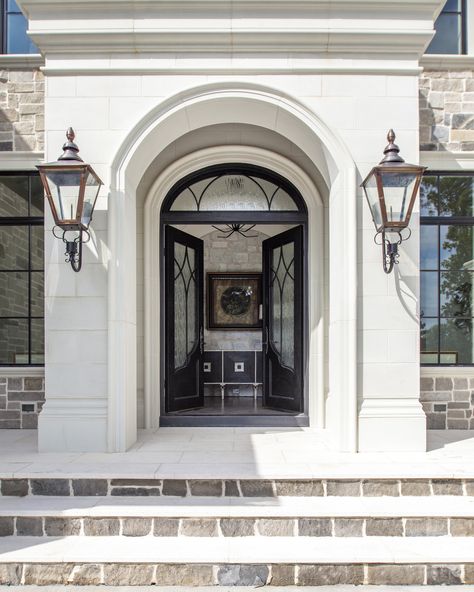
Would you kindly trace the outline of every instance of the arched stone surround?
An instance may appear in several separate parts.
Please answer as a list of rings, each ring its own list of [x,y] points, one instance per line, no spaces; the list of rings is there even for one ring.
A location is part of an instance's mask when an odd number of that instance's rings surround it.
[[[147,199],[145,219],[150,228],[159,220],[159,204],[166,193],[165,189],[186,173],[210,164],[232,161],[255,162],[276,170],[299,188],[308,205],[310,234],[310,281],[315,283],[315,290],[311,289],[310,336],[310,417],[321,419],[325,406],[326,426],[330,431],[336,448],[340,450],[355,450],[357,433],[356,356],[356,175],[353,161],[343,142],[318,116],[296,100],[278,91],[254,85],[214,84],[191,89],[158,105],[128,135],[112,164],[109,224],[110,265],[108,290],[109,370],[108,450],[125,451],[136,438],[136,254],[136,193],[141,180],[155,157],[174,141],[188,132],[220,123],[232,123],[262,127],[276,132],[287,138],[301,149],[318,169],[330,191],[327,206],[328,243],[323,250],[323,205],[311,180],[298,166],[280,155],[254,147],[231,146],[210,148],[196,152],[172,164],[158,178]],[[156,323],[150,324],[148,317],[145,325],[151,327],[146,339],[147,389],[147,415],[150,426],[156,424],[158,407],[153,405],[152,386],[158,378],[151,370],[150,355],[157,355]],[[145,264],[145,277],[149,314],[153,317],[150,298],[159,293],[159,276]],[[325,252],[329,298],[324,307],[322,284],[324,277],[321,252]],[[159,241],[150,240],[147,249],[147,261],[158,255],[152,251]],[[324,323],[328,328],[327,366],[324,361]],[[322,377],[324,367],[328,378],[327,402]]]

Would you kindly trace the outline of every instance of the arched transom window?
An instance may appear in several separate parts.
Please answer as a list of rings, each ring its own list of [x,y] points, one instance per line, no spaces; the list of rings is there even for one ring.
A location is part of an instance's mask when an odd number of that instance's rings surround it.
[[[257,211],[262,212],[297,212],[306,211],[303,200],[295,188],[282,177],[259,167],[254,167],[250,165],[225,165],[206,169],[184,179],[171,191],[164,205],[164,211],[173,212]]]

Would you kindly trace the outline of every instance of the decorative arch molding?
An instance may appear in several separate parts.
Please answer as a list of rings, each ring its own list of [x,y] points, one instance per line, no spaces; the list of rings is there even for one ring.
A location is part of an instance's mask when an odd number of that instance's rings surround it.
[[[357,432],[356,349],[357,252],[356,245],[356,171],[352,157],[338,134],[303,104],[279,91],[254,85],[213,84],[191,89],[164,101],[142,119],[125,139],[112,164],[109,209],[109,239],[110,251],[108,315],[109,343],[109,380],[108,445],[110,451],[124,451],[136,440],[136,234],[136,190],[143,176],[158,154],[185,133],[219,123],[238,123],[264,127],[285,136],[304,151],[319,170],[329,189],[327,208],[328,232],[326,246],[329,262],[327,277],[329,287],[328,320],[329,345],[327,353],[328,393],[322,384],[318,388],[316,417],[325,417],[337,450],[356,451]],[[196,152],[176,162],[160,174],[147,198],[145,220],[148,228],[153,221],[159,225],[159,204],[174,182],[186,174],[218,162],[238,162],[238,151],[243,162],[253,162],[274,170],[286,177],[300,190],[308,204],[310,227],[322,242],[325,233],[322,222],[323,205],[315,186],[303,171],[289,160],[279,155],[253,147],[222,146]],[[319,325],[310,336],[310,367],[324,368],[324,322],[312,317]],[[156,376],[146,372],[146,413],[151,422],[157,422],[157,413],[152,404],[151,384],[156,384]],[[146,307],[150,306],[150,294],[159,294],[159,285],[145,262],[145,280],[150,286]],[[146,335],[146,367],[151,368],[149,355],[153,355],[152,332]],[[152,245],[146,244],[148,263],[153,253]],[[323,296],[316,290],[315,301]],[[322,372],[313,380],[322,381]]]

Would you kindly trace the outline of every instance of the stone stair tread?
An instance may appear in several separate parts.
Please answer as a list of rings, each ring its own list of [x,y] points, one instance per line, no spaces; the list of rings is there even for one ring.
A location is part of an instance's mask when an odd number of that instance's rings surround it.
[[[22,498],[14,497],[2,497],[0,503],[0,516],[58,516],[81,517],[97,516],[106,517],[170,517],[181,518],[204,517],[289,517],[293,518],[302,517],[474,517],[474,497],[466,496],[394,497],[274,497],[268,498],[250,497],[246,498],[218,497],[176,497],[166,496],[148,497],[126,496],[83,497],[27,496]]]
[[[183,537],[173,538],[148,536],[139,538],[119,537],[6,537],[0,540],[0,563],[59,563],[63,562],[80,563],[190,563],[194,564],[237,563],[313,564],[318,563],[338,564],[345,563],[455,563],[472,562],[474,555],[474,538],[425,537],[421,539],[389,537],[349,538],[265,537],[260,536],[224,539],[215,537]]]

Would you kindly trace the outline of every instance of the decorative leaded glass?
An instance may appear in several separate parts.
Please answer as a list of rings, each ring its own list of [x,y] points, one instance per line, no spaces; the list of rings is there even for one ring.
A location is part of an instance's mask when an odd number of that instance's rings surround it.
[[[219,174],[190,184],[177,195],[170,207],[170,211],[192,211],[196,212],[229,210],[248,211],[297,211],[298,207],[293,198],[280,185],[254,175],[236,174]]]
[[[198,334],[197,324],[198,320],[196,314],[197,300],[196,277],[195,254],[194,249],[176,242],[174,256],[174,279],[175,285],[174,294],[175,304],[174,308],[175,312],[174,327],[175,327],[174,362],[175,369],[182,367],[186,364],[189,355],[192,351],[197,341]]]
[[[273,250],[271,275],[272,315],[271,338],[273,347],[280,357],[283,365],[289,368],[294,369],[294,344],[295,340],[294,331],[295,320],[294,299],[294,243],[290,242]]]

